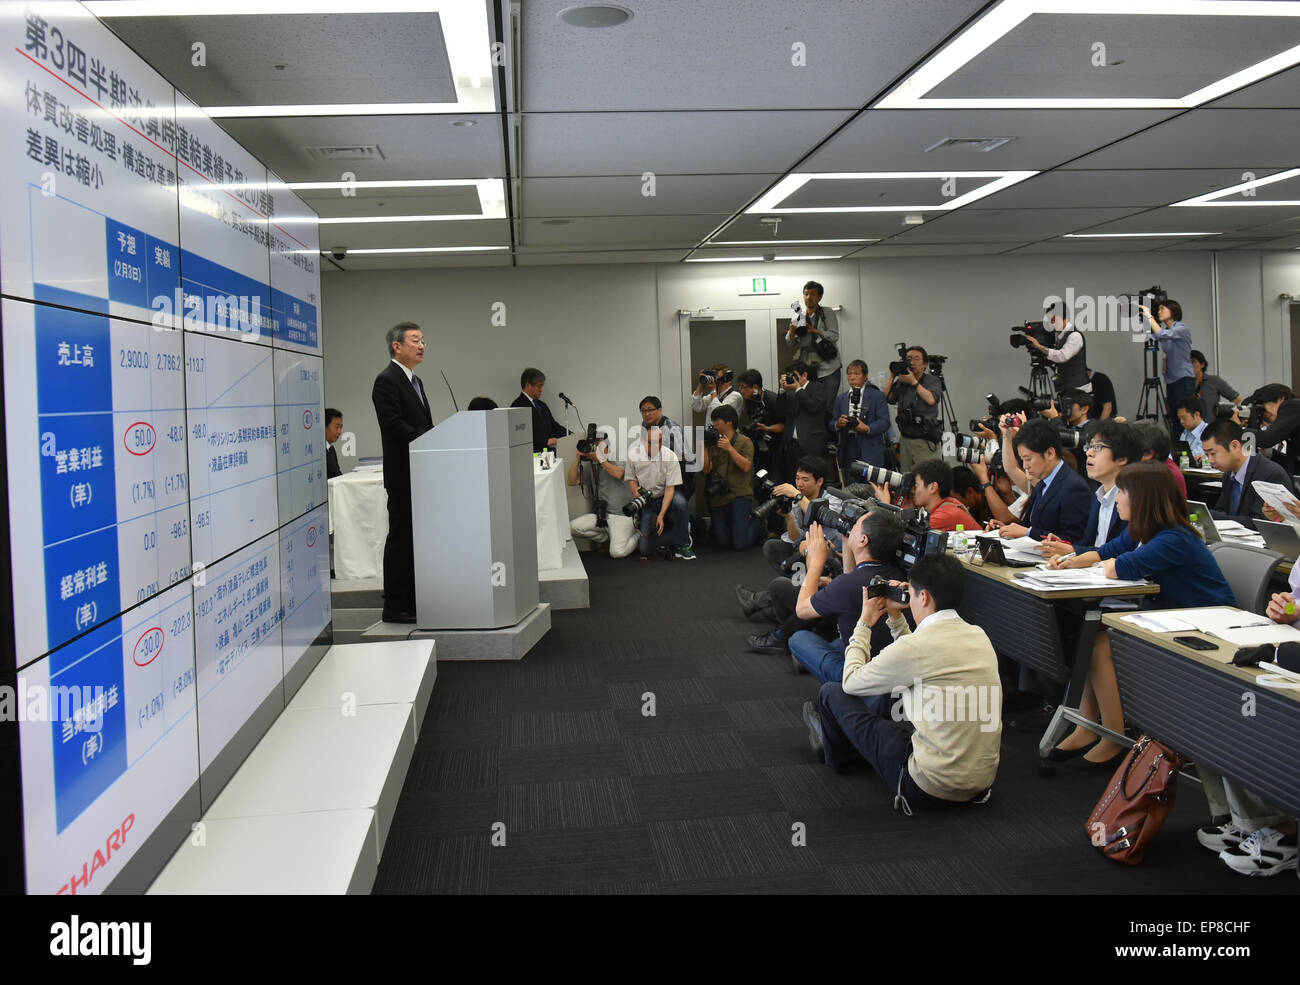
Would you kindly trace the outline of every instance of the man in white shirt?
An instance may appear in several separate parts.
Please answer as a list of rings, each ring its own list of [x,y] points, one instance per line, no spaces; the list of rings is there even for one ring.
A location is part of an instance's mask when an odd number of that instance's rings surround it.
[[[1192,395],[1181,399],[1175,409],[1178,420],[1183,429],[1179,439],[1187,443],[1193,457],[1192,465],[1199,465],[1205,455],[1202,438],[1208,423],[1202,419],[1203,404],[1200,398]]]
[[[1048,307],[1045,311],[1043,326],[1053,332],[1054,344],[1049,347],[1027,334],[1026,341],[1056,367],[1058,390],[1080,390],[1091,394],[1092,386],[1086,363],[1086,348],[1083,335],[1067,318],[1064,304],[1057,303]]]
[[[625,474],[634,501],[644,494],[646,501],[641,510],[639,524],[640,535],[638,544],[641,560],[648,561],[657,550],[668,560],[674,559],[676,548],[686,542],[689,517],[685,498],[676,492],[682,483],[682,474],[677,454],[662,445],[662,433],[659,425],[643,425],[641,440],[629,446]]]
[[[733,371],[724,364],[718,364],[709,371],[700,373],[697,387],[692,396],[692,411],[705,413],[706,420],[711,420],[713,411],[724,404],[732,407],[740,418],[744,412],[744,395],[732,385]]]
[[[984,630],[961,619],[958,613],[966,577],[961,563],[945,555],[927,555],[915,562],[909,575],[907,604],[917,626],[913,633],[903,617],[904,605],[882,597],[870,598],[870,588],[864,588],[862,617],[846,648],[842,681],[823,684],[815,709],[812,702],[804,703],[804,716],[813,748],[837,771],[861,761],[871,765],[895,794],[895,808],[910,815],[913,808],[934,808],[986,802],[999,765],[1002,697],[995,652]],[[886,614],[894,642],[870,657],[871,628]]]

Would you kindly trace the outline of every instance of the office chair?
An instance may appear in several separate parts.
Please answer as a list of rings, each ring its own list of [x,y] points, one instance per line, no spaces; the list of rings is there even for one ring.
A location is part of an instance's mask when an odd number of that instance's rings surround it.
[[[1284,557],[1279,552],[1226,542],[1207,545],[1233,591],[1238,608],[1255,613],[1262,613],[1269,598],[1269,583],[1275,567]]]

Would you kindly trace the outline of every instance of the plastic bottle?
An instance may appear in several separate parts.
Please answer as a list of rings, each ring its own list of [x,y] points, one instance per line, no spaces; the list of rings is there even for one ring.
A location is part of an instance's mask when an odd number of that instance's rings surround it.
[[[1204,541],[1206,535],[1204,527],[1199,518],[1199,514],[1193,512],[1189,517],[1189,521],[1194,529],[1198,532]]]
[[[971,546],[970,541],[964,529],[964,524],[957,524],[954,538],[954,554],[959,557],[966,556],[969,552]]]
[[[1180,455],[1179,464],[1181,469],[1185,470],[1190,467],[1190,460],[1187,452],[1183,451]]]

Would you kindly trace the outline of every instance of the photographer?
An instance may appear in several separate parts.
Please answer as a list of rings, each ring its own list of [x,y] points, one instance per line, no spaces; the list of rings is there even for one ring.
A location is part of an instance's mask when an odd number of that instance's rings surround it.
[[[737,433],[738,417],[732,406],[722,405],[713,410],[711,416],[712,428],[706,431],[702,453],[703,471],[707,477],[705,490],[710,511],[714,540],[720,547],[743,550],[753,546],[758,534],[757,524],[750,518],[753,502],[749,474],[753,466],[754,447],[749,438]]]
[[[657,396],[648,395],[639,403],[639,411],[643,427],[656,426],[662,431],[662,443],[676,455],[681,466],[682,476],[682,483],[677,492],[688,501],[694,493],[696,474],[695,461],[688,451],[682,426],[663,413],[661,400]]]
[[[789,649],[794,659],[821,683],[840,681],[843,675],[845,649],[854,632],[863,591],[874,578],[900,579],[904,576],[896,558],[903,544],[904,529],[899,514],[892,511],[877,510],[860,516],[844,541],[844,574],[834,577],[828,586],[819,588],[819,581],[830,555],[831,547],[820,524],[813,522],[808,532],[808,575],[800,587],[794,614],[804,620],[835,620],[838,631],[834,641],[828,641],[810,629],[801,629],[790,636]],[[884,626],[872,634],[871,649],[874,654],[890,642]]]
[[[897,421],[900,437],[900,470],[908,473],[916,462],[938,455],[942,431],[939,415],[942,385],[932,373],[928,372],[929,358],[925,348],[913,346],[906,349],[906,367],[896,363],[890,363],[890,374],[884,389],[887,400],[898,408]]]
[[[637,546],[638,534],[632,518],[623,514],[622,510],[632,499],[628,485],[624,482],[626,471],[622,465],[610,459],[608,438],[604,432],[597,432],[595,443],[590,451],[581,451],[582,441],[568,472],[567,481],[568,486],[580,486],[594,511],[572,519],[569,526],[574,537],[598,543],[608,543],[610,556],[618,559],[630,555]]]
[[[794,484],[784,483],[776,486],[772,491],[773,496],[791,500],[790,508],[782,514],[787,531],[781,537],[767,540],[763,545],[763,556],[776,571],[782,572],[787,559],[798,553],[802,553],[803,539],[808,526],[808,511],[812,500],[822,498],[827,476],[825,459],[818,456],[806,456],[797,462]],[[840,538],[838,532],[830,531],[829,536],[836,550],[840,549]],[[841,499],[834,496],[826,496],[832,508],[838,508]],[[742,600],[742,609],[747,604]]]
[[[692,395],[692,411],[705,414],[709,419],[716,408],[725,404],[732,407],[738,418],[743,412],[744,399],[741,393],[732,386],[733,372],[725,363],[718,363],[710,370],[703,371],[699,374],[696,388]]]
[[[1171,298],[1157,304],[1154,318],[1147,305],[1138,305],[1138,309],[1146,318],[1164,355],[1164,375],[1167,389],[1166,404],[1170,418],[1169,426],[1172,434],[1175,426],[1174,409],[1182,398],[1196,393],[1196,373],[1191,361],[1192,341],[1189,329],[1181,320],[1183,315],[1181,305]]]
[[[804,311],[796,311],[785,336],[786,343],[796,350],[795,358],[809,366],[814,380],[833,395],[839,391],[841,362],[838,350],[839,332],[835,313],[820,306],[824,291],[822,285],[811,280],[803,286]]]
[[[888,403],[885,394],[868,382],[869,371],[866,362],[854,359],[845,370],[849,389],[835,398],[831,414],[838,437],[837,454],[841,472],[853,461],[864,461],[877,466],[884,466],[885,441],[889,427]]]
[[[766,470],[775,473],[780,472],[780,459],[782,436],[786,425],[780,420],[778,394],[764,389],[762,376],[756,369],[749,369],[738,376],[737,383],[744,402],[740,419],[740,429],[755,445],[754,471]]]
[[[625,474],[634,501],[644,496],[645,500],[640,512],[639,527],[640,535],[638,544],[641,560],[647,562],[657,550],[668,561],[675,557],[675,549],[685,544],[688,536],[688,510],[685,497],[677,494],[682,478],[680,464],[676,454],[662,444],[662,432],[658,425],[643,426],[642,439],[629,448]]]
[[[781,377],[782,394],[778,406],[781,417],[785,423],[785,440],[783,452],[785,467],[782,471],[782,477],[793,477],[797,461],[806,455],[824,455],[828,446],[827,420],[830,412],[830,395],[818,384],[809,382],[809,366],[797,360],[787,366]]]
[[[1252,403],[1256,409],[1252,412],[1249,428],[1257,449],[1271,449],[1285,441],[1286,447],[1283,453],[1273,455],[1274,461],[1283,466],[1288,475],[1300,474],[1300,402],[1289,387],[1279,383],[1263,385],[1252,397]],[[1239,416],[1234,414],[1234,418],[1240,423]]]
[[[1074,457],[1073,465],[1080,474],[1084,474],[1085,465],[1082,454],[1073,454],[1071,450],[1083,448],[1084,442],[1084,430],[1089,425],[1092,396],[1084,391],[1070,390],[1061,392],[1060,398],[1065,412],[1057,411],[1054,401],[1041,415],[1051,421],[1061,435],[1066,458]]]
[[[1207,422],[1215,421],[1218,407],[1225,399],[1235,407],[1241,404],[1242,396],[1220,376],[1208,373],[1208,363],[1203,353],[1193,349],[1190,354],[1195,373],[1196,384],[1195,395],[1203,402],[1202,417]]]
[[[1016,489],[1006,471],[1000,468],[1003,456],[999,453],[994,460],[999,467],[995,468],[986,462],[971,462],[969,469],[978,482],[980,493],[984,498],[987,529],[994,523],[1005,524],[1017,522],[1029,495]],[[974,515],[979,515],[976,510],[969,510]]]
[[[1026,327],[1026,343],[1056,366],[1057,390],[1075,390],[1090,391],[1092,385],[1086,364],[1086,348],[1083,334],[1066,318],[1064,305],[1059,302],[1045,309],[1044,327],[1053,332],[1054,345],[1048,347],[1032,336]]]
[[[837,772],[859,761],[872,766],[895,796],[894,807],[910,816],[915,809],[986,803],[999,765],[1001,732],[1001,690],[996,654],[984,630],[961,619],[957,611],[963,599],[965,575],[960,562],[943,554],[919,558],[910,571],[906,604],[862,593],[861,617],[846,648],[842,681],[823,684],[815,708],[810,701],[803,707],[811,744]],[[871,631],[884,620],[894,641],[873,657],[870,651]],[[917,628],[912,632],[902,614],[909,607]]]
[[[954,532],[959,524],[964,527],[964,531],[972,533],[980,531],[981,526],[958,499],[952,498],[952,467],[941,459],[933,458],[916,463],[911,472],[915,477],[912,498],[915,507],[927,511],[930,529]],[[888,502],[890,491],[887,486],[877,485],[876,497],[883,502]]]
[[[1092,405],[1090,409],[1090,418],[1094,420],[1105,420],[1113,418],[1116,413],[1117,402],[1113,383],[1107,375],[1089,368],[1088,373],[1091,384]]]

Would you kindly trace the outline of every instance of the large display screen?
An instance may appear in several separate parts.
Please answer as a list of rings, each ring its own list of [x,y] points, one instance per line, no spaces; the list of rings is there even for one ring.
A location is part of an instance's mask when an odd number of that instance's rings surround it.
[[[0,344],[6,503],[2,525],[14,617],[0,660],[0,675],[24,706],[12,728],[21,788],[0,792],[21,807],[21,833],[7,862],[29,893],[80,893],[143,887],[216,794],[324,651],[331,627],[318,240],[315,215],[290,189],[75,1],[0,5]]]

